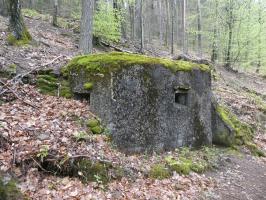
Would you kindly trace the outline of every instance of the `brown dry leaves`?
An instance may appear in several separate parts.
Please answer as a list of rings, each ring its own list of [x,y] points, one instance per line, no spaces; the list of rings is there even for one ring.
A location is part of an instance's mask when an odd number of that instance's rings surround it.
[[[33,200],[41,199],[103,199],[182,199],[186,198],[193,199],[200,191],[210,189],[214,187],[213,181],[207,178],[193,173],[189,176],[182,176],[175,174],[172,178],[160,181],[147,178],[146,175],[152,164],[159,162],[167,153],[160,155],[139,155],[127,156],[114,149],[110,143],[106,140],[106,136],[96,136],[90,135],[90,139],[86,142],[76,142],[73,138],[73,134],[77,131],[88,131],[83,122],[91,117],[88,104],[77,101],[42,95],[38,93],[34,87],[23,85],[20,89],[24,91],[24,100],[30,101],[39,108],[37,109],[29,106],[19,100],[2,105],[0,115],[0,134],[9,141],[6,148],[0,148],[0,171],[11,171],[19,176],[22,174],[21,169],[15,167],[14,163],[21,163],[38,153],[42,145],[48,145],[50,151],[56,152],[60,155],[85,155],[92,159],[100,159],[107,160],[126,169],[134,171],[134,178],[130,177],[126,177],[119,181],[113,181],[103,188],[95,183],[84,185],[76,178],[60,177],[44,174],[35,168],[29,169],[26,175],[20,176],[20,186],[23,192],[27,194]]]

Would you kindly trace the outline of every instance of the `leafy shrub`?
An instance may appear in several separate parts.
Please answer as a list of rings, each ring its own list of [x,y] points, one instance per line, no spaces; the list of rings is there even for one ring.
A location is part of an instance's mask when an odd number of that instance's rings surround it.
[[[171,172],[170,171],[165,165],[161,164],[156,164],[154,165],[153,165],[149,173],[149,177],[152,178],[161,180],[167,178],[169,178],[171,176]]]
[[[120,38],[121,34],[121,23],[122,19],[120,11],[117,10],[112,7],[112,5],[103,0],[99,0],[98,7],[95,14],[94,15],[94,19],[93,26],[94,36],[106,41],[118,42]]]

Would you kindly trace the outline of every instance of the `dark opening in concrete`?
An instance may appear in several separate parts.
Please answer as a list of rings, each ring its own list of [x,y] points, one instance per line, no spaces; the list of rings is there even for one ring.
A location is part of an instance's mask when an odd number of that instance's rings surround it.
[[[175,103],[179,104],[184,105],[186,106],[188,103],[188,93],[185,91],[176,91],[175,94]]]
[[[77,100],[84,101],[84,100],[88,102],[90,105],[90,93],[74,93],[74,98]]]

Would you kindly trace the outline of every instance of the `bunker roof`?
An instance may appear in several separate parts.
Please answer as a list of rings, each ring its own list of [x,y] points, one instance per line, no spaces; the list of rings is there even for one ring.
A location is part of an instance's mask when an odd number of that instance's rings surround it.
[[[184,71],[188,72],[194,69],[198,69],[202,71],[210,72],[209,66],[203,64],[199,64],[185,61],[177,61],[169,59],[152,57],[143,55],[126,53],[116,52],[109,53],[93,54],[88,55],[80,56],[75,57],[63,70],[65,72],[75,71],[77,72],[81,70],[89,74],[104,74],[120,70],[120,69],[132,66],[136,66],[139,65],[147,67],[151,67],[156,65],[160,65],[170,70],[174,73],[178,71]]]

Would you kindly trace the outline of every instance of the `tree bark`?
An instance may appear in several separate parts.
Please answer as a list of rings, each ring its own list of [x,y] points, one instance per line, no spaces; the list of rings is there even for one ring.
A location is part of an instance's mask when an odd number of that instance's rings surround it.
[[[9,14],[9,9],[8,0],[0,0],[0,15],[1,15],[5,17],[7,17]]]
[[[174,32],[175,28],[175,16],[176,4],[176,0],[172,0],[171,3],[171,8],[172,6],[171,11],[171,29],[172,27],[171,32],[171,53],[173,56],[174,52],[174,34],[175,30]]]
[[[9,27],[12,33],[16,40],[31,40],[31,37],[29,33],[26,28],[21,12],[21,4],[20,0],[9,0],[10,18],[10,22]]]
[[[92,53],[93,47],[92,41],[93,37],[93,16],[94,4],[94,0],[82,0],[82,8],[81,25],[80,46],[80,48],[84,54],[88,54]]]
[[[54,8],[53,19],[53,23],[52,21],[53,26],[58,26],[57,15],[58,17],[58,0],[54,0]]]
[[[218,56],[218,46],[217,41],[218,35],[217,31],[218,27],[218,0],[215,0],[215,22],[213,31],[213,35],[212,50],[211,61],[215,63],[217,62]]]
[[[140,49],[140,53],[144,53],[144,19],[143,8],[144,4],[143,6],[143,0],[140,0],[140,28],[141,36]]]
[[[197,16],[198,14],[197,20],[198,24],[197,22],[197,28],[198,34],[197,32],[198,48],[198,54],[201,59],[202,55],[202,32],[201,34],[202,29],[201,20],[202,22],[201,7],[201,1],[199,0],[197,0]]]
[[[187,8],[186,4],[186,0],[182,0],[182,46],[183,54],[187,54],[187,40],[186,36],[187,38],[186,29],[186,6]]]
[[[256,73],[259,73],[261,68],[262,51],[262,38],[261,40],[262,36],[262,32],[263,26],[262,15],[263,9],[261,0],[258,1],[259,6],[258,19],[259,26],[258,39],[258,49],[257,60],[258,58],[257,64]]]
[[[231,70],[231,60],[232,62],[231,53],[232,49],[233,35],[233,25],[234,21],[233,16],[233,3],[232,1],[234,0],[230,0],[229,2],[228,9],[228,23],[227,21],[228,27],[228,41],[226,54],[225,63],[225,67],[229,70]]]
[[[163,23],[162,8],[162,2],[160,0],[158,1],[159,13],[159,35],[160,45],[164,44],[163,43]]]

